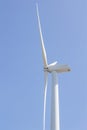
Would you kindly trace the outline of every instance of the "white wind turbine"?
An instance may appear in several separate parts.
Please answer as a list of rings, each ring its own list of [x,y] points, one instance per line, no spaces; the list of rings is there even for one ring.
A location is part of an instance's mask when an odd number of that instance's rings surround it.
[[[44,66],[45,83],[44,92],[44,105],[43,120],[43,130],[45,130],[45,122],[46,106],[46,101],[47,87],[48,73],[51,73],[52,75],[52,86],[51,90],[52,88],[51,95],[51,130],[60,130],[60,126],[59,115],[59,99],[58,86],[57,73],[66,72],[70,71],[70,67],[69,69],[68,65],[60,65],[56,62],[58,61],[51,63],[53,64],[48,64],[47,59],[46,52],[43,39],[41,28],[39,13],[38,6],[36,3],[37,16],[38,18],[38,23],[40,35],[41,43],[42,50],[42,54]]]

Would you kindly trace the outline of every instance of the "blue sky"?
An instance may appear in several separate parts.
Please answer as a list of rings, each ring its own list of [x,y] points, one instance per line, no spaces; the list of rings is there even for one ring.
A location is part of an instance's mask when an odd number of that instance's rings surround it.
[[[35,5],[37,1],[38,3],[42,28],[44,40],[47,52],[48,60],[49,64],[50,63],[57,60],[60,64],[67,64],[71,67],[72,71],[69,73],[58,75],[59,86],[60,102],[60,130],[87,130],[87,1],[85,0],[50,0],[16,0],[14,1],[10,0],[1,0],[0,3],[0,130],[42,130],[43,108],[43,94],[44,86],[43,65],[41,53],[40,39],[39,34],[36,12],[36,8]],[[49,75],[49,79],[47,99],[46,124],[46,130],[50,130],[50,105],[51,83],[51,75]]]

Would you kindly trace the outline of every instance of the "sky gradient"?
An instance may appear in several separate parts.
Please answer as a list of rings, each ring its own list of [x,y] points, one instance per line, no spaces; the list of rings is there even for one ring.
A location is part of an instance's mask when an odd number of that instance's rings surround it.
[[[50,63],[57,60],[61,64],[68,64],[71,68],[72,71],[69,73],[59,74],[58,77],[59,88],[60,106],[60,130],[87,130],[87,0],[46,0],[14,0],[16,1],[8,0],[1,0],[0,3],[0,130],[42,130],[43,114],[43,97],[44,85],[43,64],[41,52],[40,39],[36,11],[36,1],[38,4],[43,35],[44,40],[47,53],[48,61]],[[51,85],[51,76],[49,73],[49,78],[47,98],[46,124],[46,130],[50,130],[50,107]]]

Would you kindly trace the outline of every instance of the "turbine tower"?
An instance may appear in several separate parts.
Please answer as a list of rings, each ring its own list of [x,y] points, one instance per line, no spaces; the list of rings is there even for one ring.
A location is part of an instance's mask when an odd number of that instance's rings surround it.
[[[46,51],[45,49],[42,33],[40,20],[38,6],[36,3],[37,16],[38,20],[39,31],[40,33],[41,46],[42,50],[42,54],[44,66],[44,78],[45,76],[44,80],[45,78],[44,95],[44,105],[43,120],[43,130],[45,130],[45,122],[46,106],[46,102],[47,86],[48,78],[48,74],[49,72],[52,76],[52,81],[51,96],[51,124],[50,128],[51,126],[50,130],[60,130],[60,126],[59,115],[59,97],[58,86],[57,73],[68,72],[70,71],[70,69],[68,65],[59,65],[57,61],[52,63],[53,64],[48,64],[47,59]]]

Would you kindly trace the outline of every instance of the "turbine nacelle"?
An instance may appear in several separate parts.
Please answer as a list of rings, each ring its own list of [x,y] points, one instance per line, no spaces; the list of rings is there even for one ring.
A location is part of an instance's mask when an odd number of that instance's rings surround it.
[[[69,72],[70,71],[70,67],[67,65],[62,65],[58,64],[57,60],[56,62],[50,63],[52,64],[46,65],[48,66],[44,68],[44,71],[50,72],[50,73],[54,71],[58,72],[56,73]]]

